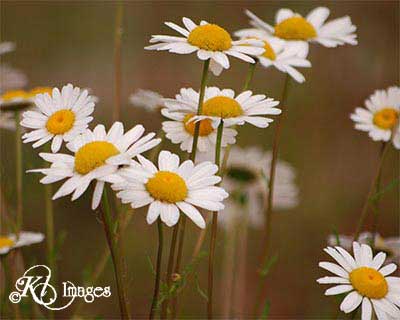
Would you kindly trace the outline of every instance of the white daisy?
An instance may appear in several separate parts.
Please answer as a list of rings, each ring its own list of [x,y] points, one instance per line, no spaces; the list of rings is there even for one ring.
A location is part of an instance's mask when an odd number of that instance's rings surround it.
[[[2,55],[6,53],[14,51],[16,46],[15,47],[15,43],[11,42],[1,42],[0,45],[0,55]]]
[[[2,255],[7,254],[10,250],[21,247],[42,242],[45,236],[41,233],[21,231],[18,237],[14,234],[10,234],[6,236],[0,236],[0,255]]]
[[[235,97],[235,92],[230,89],[220,89],[216,87],[206,87],[205,94],[201,115],[192,117],[188,122],[195,122],[207,119],[212,120],[212,125],[216,128],[223,119],[225,126],[242,125],[246,122],[260,128],[266,128],[274,120],[263,116],[268,115],[279,115],[282,111],[276,107],[280,102],[261,94],[253,96],[252,91],[244,91]],[[185,96],[181,101],[176,101],[175,106],[170,102],[169,113],[186,110],[193,112],[193,101]],[[193,99],[193,91],[191,94]]]
[[[4,111],[22,110],[33,106],[33,102],[31,97],[27,91],[18,89],[20,90],[13,90],[7,91],[0,96],[0,109]]]
[[[321,284],[335,284],[335,286],[325,291],[325,295],[347,294],[340,306],[340,310],[346,313],[349,313],[355,310],[361,305],[361,316],[362,320],[371,320],[373,311],[379,320],[400,319],[400,277],[389,276],[398,268],[394,263],[383,266],[387,254],[380,252],[374,257],[371,247],[367,245],[354,242],[353,247],[354,258],[345,250],[341,247],[328,247],[324,249],[338,264],[327,262],[320,262],[318,266],[333,273],[336,276],[323,277],[316,281]]]
[[[277,13],[275,19],[275,26],[270,25],[259,18],[254,14],[248,10],[245,11],[250,19],[250,24],[255,27],[263,30],[269,34],[287,41],[290,46],[294,46],[301,51],[308,50],[308,42],[316,42],[326,47],[334,47],[346,44],[357,45],[356,26],[353,25],[349,16],[338,18],[325,23],[330,13],[329,9],[325,7],[317,7],[310,12],[305,18],[289,9],[280,9]]]
[[[15,130],[16,128],[14,116],[12,112],[6,112],[0,111],[0,128],[8,130]]]
[[[376,90],[365,102],[366,109],[364,108],[356,108],[354,113],[350,117],[355,123],[355,128],[359,130],[368,132],[368,135],[375,141],[387,141],[391,140],[396,148],[400,149],[399,119],[400,111],[400,87],[394,86],[389,88],[386,90]]]
[[[58,88],[54,88],[51,95],[47,93],[35,95],[34,101],[39,110],[35,111],[27,111],[23,113],[23,119],[20,125],[34,130],[23,135],[23,142],[26,143],[36,141],[32,146],[35,148],[41,146],[52,139],[51,149],[53,153],[58,152],[63,141],[70,141],[79,134],[85,131],[89,124],[93,119],[90,115],[93,113],[95,105],[91,97],[86,90],[81,91],[78,87],[73,87],[70,83],[62,88],[61,93]]]
[[[233,41],[229,33],[221,27],[215,24],[211,24],[205,21],[201,21],[200,25],[196,25],[191,19],[183,17],[184,28],[177,25],[171,22],[164,23],[169,27],[180,33],[183,37],[160,35],[153,35],[149,43],[157,43],[144,48],[148,50],[167,50],[170,52],[180,54],[189,54],[197,51],[197,57],[201,60],[206,60],[210,59],[210,69],[215,75],[219,75],[223,69],[228,69],[230,66],[228,56],[232,56],[250,63],[255,63],[254,59],[249,56],[263,54],[262,42],[252,39],[248,39]]]
[[[165,108],[161,111],[163,115],[174,121],[164,121],[161,126],[166,134],[166,137],[176,144],[180,144],[181,149],[188,152],[192,151],[193,138],[196,124],[192,121],[189,120],[197,114],[197,109],[199,98],[199,93],[190,88],[182,88],[179,94],[176,95],[175,99],[164,99]],[[217,131],[215,127],[213,127],[210,119],[205,119],[200,121],[198,144],[197,147],[200,152],[207,152],[214,148],[216,141]],[[229,144],[234,144],[236,141],[235,136],[237,135],[237,131],[231,128],[224,128],[222,139],[222,147],[225,147]],[[177,109],[181,109],[181,111],[176,111]]]
[[[387,255],[389,261],[400,263],[400,237],[392,237],[384,238],[379,234],[375,234],[375,240],[374,242],[376,250],[385,252]],[[345,249],[350,251],[354,237],[353,235],[348,236],[346,235],[333,235],[329,235],[329,236],[327,241],[329,245],[339,245]],[[364,244],[371,244],[373,239],[373,234],[370,232],[362,232],[359,236],[357,242]],[[339,244],[337,243],[339,239]]]
[[[221,181],[220,177],[216,175],[218,167],[210,162],[203,162],[196,165],[190,160],[186,160],[181,164],[178,156],[167,151],[161,151],[158,158],[158,169],[153,163],[141,156],[138,156],[139,163],[133,163],[127,168],[121,169],[119,173],[127,182],[121,183],[117,183],[113,185],[113,190],[121,190],[116,194],[121,199],[123,203],[130,203],[133,208],[137,208],[149,205],[147,216],[147,221],[150,225],[160,216],[161,220],[168,226],[173,226],[178,222],[180,214],[180,210],[190,218],[195,224],[201,228],[205,228],[205,223],[204,219],[196,207],[212,211],[221,211],[224,207],[222,201],[229,196],[223,189],[214,185]]]
[[[73,193],[72,197],[72,201],[78,199],[85,191],[94,179],[96,182],[92,202],[92,210],[98,207],[104,187],[105,182],[113,183],[122,181],[120,177],[116,174],[120,165],[128,165],[133,157],[152,148],[160,143],[160,139],[153,139],[155,133],[150,133],[143,137],[144,129],[143,125],[137,125],[124,134],[123,124],[119,122],[115,122],[107,133],[103,125],[97,125],[93,131],[87,129],[84,134],[79,135],[65,146],[75,155],[44,153],[39,154],[45,160],[51,162],[51,167],[49,168],[30,170],[27,172],[40,172],[46,175],[40,182],[44,184],[53,183],[67,178],[67,180],[60,188],[53,197],[53,200]]]
[[[164,104],[163,100],[163,96],[156,92],[150,90],[146,90],[140,89],[134,93],[130,95],[129,99],[131,103],[135,106],[141,107],[150,112],[159,111],[160,111]]]
[[[23,88],[27,83],[27,79],[26,75],[22,72],[6,64],[2,63],[0,65],[0,92],[1,94],[5,92],[10,90],[14,90],[17,88]],[[13,51],[15,48],[15,43],[11,42],[0,42],[0,55]]]
[[[288,74],[295,80],[301,84],[305,81],[304,76],[294,67],[311,67],[311,63],[306,58],[308,51],[300,52],[295,48],[285,45],[285,41],[275,37],[271,37],[268,33],[260,29],[243,29],[235,32],[235,35],[241,38],[255,38],[264,42],[264,47],[265,51],[263,54],[256,56],[261,65],[266,68],[273,66],[280,71]]]

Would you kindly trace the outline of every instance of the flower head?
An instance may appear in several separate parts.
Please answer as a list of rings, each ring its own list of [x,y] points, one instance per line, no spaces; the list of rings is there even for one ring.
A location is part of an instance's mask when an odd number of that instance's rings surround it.
[[[156,92],[149,90],[147,90],[139,89],[129,97],[130,102],[135,106],[141,107],[150,112],[159,111],[160,111],[164,104],[163,100],[163,96]]]
[[[44,234],[40,233],[21,231],[18,236],[18,237],[14,234],[10,234],[6,236],[1,236],[0,234],[0,255],[7,254],[10,250],[21,247],[42,242],[44,238]]]
[[[346,293],[346,296],[339,307],[344,313],[349,313],[355,310],[361,305],[362,320],[371,320],[373,310],[379,319],[400,319],[400,313],[399,305],[400,297],[400,278],[396,277],[390,276],[398,267],[393,263],[383,266],[386,258],[386,253],[380,252],[374,257],[371,247],[365,244],[360,244],[354,241],[353,248],[354,258],[345,250],[341,247],[327,247],[324,251],[330,255],[338,264],[327,262],[320,262],[319,266],[334,274],[336,276],[323,277],[316,281],[321,284],[335,284],[335,286],[325,291],[325,295],[334,295]]]
[[[122,181],[117,172],[120,166],[127,165],[131,163],[133,157],[154,147],[160,142],[160,139],[153,139],[155,133],[150,133],[143,137],[144,129],[142,125],[137,125],[124,134],[124,129],[122,123],[116,121],[107,133],[103,125],[97,125],[92,132],[89,128],[82,134],[76,137],[65,146],[75,155],[43,153],[39,155],[45,160],[52,163],[50,168],[30,170],[27,172],[40,172],[46,175],[40,183],[47,184],[62,180],[66,178],[67,180],[60,188],[53,197],[53,200],[73,193],[72,200],[73,201],[80,197],[86,191],[92,180],[96,181],[92,202],[92,210],[96,209],[99,204],[104,187],[105,182],[113,183]]]
[[[253,64],[255,60],[249,56],[263,54],[262,42],[252,39],[247,39],[236,41],[232,40],[230,34],[223,28],[215,24],[211,24],[205,21],[201,21],[200,25],[196,25],[190,18],[182,18],[184,27],[181,27],[171,22],[164,23],[182,35],[182,37],[159,35],[153,35],[150,42],[154,44],[144,48],[148,50],[166,50],[173,53],[182,54],[189,54],[195,52],[200,60],[206,60],[210,59],[210,69],[215,75],[219,75],[223,69],[228,69],[230,66],[228,56],[232,56]]]
[[[15,130],[16,128],[15,119],[12,112],[8,112],[0,111],[0,128],[8,130]]]
[[[4,111],[6,111],[23,110],[33,106],[33,102],[31,97],[27,91],[20,89],[16,90],[12,90],[4,92],[0,97],[0,109]]]
[[[354,113],[351,114],[351,118],[355,123],[355,129],[362,131],[366,131],[371,138],[375,141],[387,141],[391,140],[396,149],[400,149],[400,134],[399,130],[400,102],[400,87],[394,86],[389,88],[386,90],[376,90],[365,102],[366,108],[356,108]]]
[[[126,182],[113,184],[113,190],[119,190],[117,196],[121,199],[123,203],[130,203],[133,208],[137,208],[149,205],[147,216],[147,221],[150,225],[160,216],[161,220],[169,226],[173,226],[178,222],[181,211],[189,217],[195,224],[201,228],[205,228],[205,223],[204,219],[196,207],[212,211],[218,211],[224,208],[222,201],[229,195],[221,188],[214,185],[221,181],[221,177],[214,175],[218,172],[218,167],[210,162],[203,162],[196,165],[190,160],[186,160],[181,164],[178,156],[167,151],[161,151],[158,158],[158,169],[153,163],[141,156],[138,156],[139,163],[134,162],[127,168],[121,169],[119,173]]]

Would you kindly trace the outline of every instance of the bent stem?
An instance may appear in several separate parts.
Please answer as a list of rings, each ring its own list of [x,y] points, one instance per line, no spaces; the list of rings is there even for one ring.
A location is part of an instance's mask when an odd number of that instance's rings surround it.
[[[213,313],[213,275],[214,261],[216,240],[218,224],[218,211],[213,212],[211,231],[210,250],[209,258],[208,273],[208,296],[207,311],[207,315],[208,319],[212,319]],[[217,132],[216,144],[215,153],[215,163],[219,169],[219,173],[221,176],[220,162],[220,158],[222,138],[224,124],[222,118],[218,127]]]
[[[106,190],[104,190],[102,197],[102,211],[101,209],[103,224],[107,241],[110,251],[114,267],[114,271],[117,285],[121,317],[123,319],[129,319],[129,315],[127,305],[126,295],[124,289],[125,288],[122,279],[122,272],[121,257],[118,251],[118,246],[114,234],[113,229],[113,225],[108,198]]]
[[[17,199],[16,210],[16,233],[18,237],[23,224],[23,198],[22,200],[23,186],[22,175],[23,169],[22,152],[21,127],[20,123],[21,119],[21,112],[16,110],[15,115],[15,123],[16,127],[15,138],[16,163],[16,190],[17,196],[16,194]]]
[[[374,193],[377,187],[380,178],[383,165],[385,156],[388,150],[389,143],[386,143],[384,147],[382,149],[380,157],[377,168],[372,181],[371,184],[368,194],[364,203],[358,223],[354,234],[354,237],[353,241],[357,241],[360,233],[364,225],[365,220],[367,215],[368,209],[370,202],[370,200]],[[374,233],[373,236],[374,238]]]
[[[158,231],[158,250],[156,266],[156,273],[155,284],[152,303],[150,312],[149,319],[153,319],[155,314],[158,303],[159,290],[160,286],[161,268],[162,259],[163,243],[163,237],[162,222],[160,216],[157,221]]]

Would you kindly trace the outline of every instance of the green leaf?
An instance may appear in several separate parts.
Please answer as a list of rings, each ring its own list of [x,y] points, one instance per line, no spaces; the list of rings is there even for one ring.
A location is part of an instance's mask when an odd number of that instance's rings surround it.
[[[375,201],[379,200],[380,197],[387,192],[391,190],[399,184],[400,180],[400,178],[397,178],[393,180],[381,190],[370,197],[369,201],[371,202],[375,202]]]
[[[278,255],[276,254],[271,258],[267,260],[266,261],[263,268],[260,271],[260,275],[263,277],[265,277],[269,272],[273,265],[277,262],[278,258]]]
[[[336,228],[337,227],[333,227],[333,230],[332,231],[335,236],[336,241],[336,245],[339,246],[340,246],[340,241],[339,234]]]
[[[208,302],[208,297],[206,293],[202,290],[199,283],[198,277],[197,275],[195,276],[196,288],[197,290],[200,295]]]
[[[146,255],[147,261],[149,265],[151,271],[154,276],[156,275],[156,272],[152,263],[151,259],[149,255]]]
[[[261,319],[267,319],[269,314],[270,308],[270,304],[269,300],[266,300],[264,306],[261,316]]]

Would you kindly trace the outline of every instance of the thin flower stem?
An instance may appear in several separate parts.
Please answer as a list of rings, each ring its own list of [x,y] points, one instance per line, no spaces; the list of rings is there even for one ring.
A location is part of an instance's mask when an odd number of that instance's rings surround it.
[[[161,272],[162,255],[163,247],[163,235],[162,222],[160,216],[157,221],[158,231],[158,250],[156,268],[156,274],[154,292],[153,297],[149,319],[153,319],[157,308],[160,284]]]
[[[368,212],[368,206],[369,208],[371,198],[376,190],[377,184],[380,178],[383,165],[385,156],[386,155],[388,150],[389,150],[389,145],[387,142],[381,153],[377,168],[372,181],[371,184],[368,194],[364,203],[358,223],[354,234],[354,238],[353,241],[357,241],[360,233],[364,225],[365,220]]]
[[[208,271],[208,290],[207,313],[207,318],[212,320],[213,314],[213,281],[215,249],[217,233],[218,225],[218,211],[212,213],[211,237],[210,244],[210,249]],[[219,174],[221,174],[220,163],[220,158],[222,138],[224,123],[222,119],[218,127],[217,132],[216,144],[215,153],[215,163],[219,169]]]
[[[124,285],[122,279],[122,273],[121,257],[118,251],[118,246],[115,240],[113,229],[113,224],[111,215],[110,210],[109,202],[106,190],[104,190],[102,197],[102,214],[103,224],[113,263],[114,267],[114,270],[117,286],[121,316],[122,319],[129,319],[129,313],[127,305],[126,294],[124,290]]]
[[[116,9],[115,25],[114,44],[114,82],[115,86],[114,89],[115,91],[113,117],[114,121],[120,120],[121,114],[121,40],[123,31],[122,27],[123,15],[123,1],[118,1]]]
[[[22,151],[21,128],[20,122],[21,120],[21,112],[16,110],[15,115],[15,123],[16,127],[15,138],[16,163],[16,195],[17,199],[16,212],[16,231],[18,237],[21,230],[23,225],[23,185],[22,176],[23,168]]]

